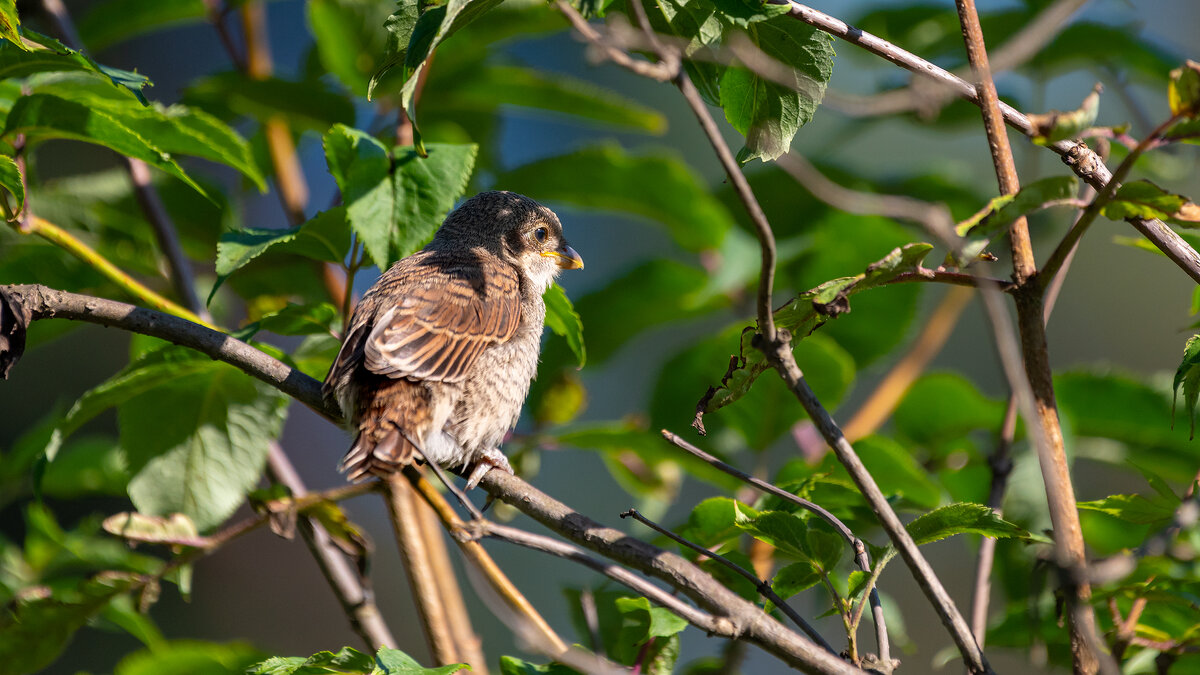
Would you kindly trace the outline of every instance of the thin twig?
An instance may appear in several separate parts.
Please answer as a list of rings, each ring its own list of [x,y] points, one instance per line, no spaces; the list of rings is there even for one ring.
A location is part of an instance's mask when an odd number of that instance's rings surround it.
[[[837,655],[837,651],[801,616],[782,598],[776,594],[770,584],[762,580],[753,572],[749,571],[725,557],[686,539],[648,519],[636,510],[632,508],[620,514],[621,518],[631,517],[676,542],[718,562],[754,584],[758,593],[774,604],[811,638],[832,654]]]
[[[35,234],[58,246],[83,261],[126,293],[143,303],[158,310],[172,314],[194,323],[213,328],[212,324],[185,308],[155,292],[119,268],[89,246],[64,229],[38,216],[29,214],[25,225],[18,227],[18,231],[24,234]]]
[[[816,515],[833,528],[852,548],[856,565],[863,571],[869,573],[872,568],[867,549],[863,541],[856,536],[851,529],[832,513],[817,504],[744,472],[697,447],[678,435],[665,429],[660,432],[665,440],[723,472],[735,477],[753,487],[792,503]],[[885,663],[890,662],[890,642],[879,596],[873,588],[869,596],[873,610],[872,617],[876,631],[877,648],[881,661]]]

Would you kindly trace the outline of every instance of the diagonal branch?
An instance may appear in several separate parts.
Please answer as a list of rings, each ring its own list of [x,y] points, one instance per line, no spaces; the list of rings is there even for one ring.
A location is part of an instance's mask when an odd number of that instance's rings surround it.
[[[486,490],[562,535],[598,553],[667,582],[716,616],[716,626],[724,637],[749,640],[793,666],[814,673],[846,674],[863,672],[830,655],[814,643],[787,628],[683,558],[599,524],[578,513],[515,476],[495,471],[486,474],[481,484]],[[88,322],[153,336],[193,349],[234,366],[294,398],[336,424],[341,422],[340,412],[322,398],[320,382],[257,349],[220,332],[169,315],[115,301],[56,290],[39,285],[0,286],[0,290],[22,322],[58,318]]]

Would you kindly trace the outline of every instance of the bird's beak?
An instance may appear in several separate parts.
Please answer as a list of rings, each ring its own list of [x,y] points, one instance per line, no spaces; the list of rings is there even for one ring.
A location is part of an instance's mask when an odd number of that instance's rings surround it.
[[[541,252],[541,255],[548,257],[554,257],[558,266],[562,269],[584,269],[584,263],[581,257],[573,248],[565,244],[561,250]]]

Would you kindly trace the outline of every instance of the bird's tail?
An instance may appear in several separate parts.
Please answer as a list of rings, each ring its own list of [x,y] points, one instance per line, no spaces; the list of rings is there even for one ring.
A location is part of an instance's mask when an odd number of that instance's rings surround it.
[[[372,475],[381,477],[396,472],[413,461],[420,448],[399,429],[389,425],[388,430],[362,429],[339,465],[339,471],[346,473],[350,482],[359,482]]]

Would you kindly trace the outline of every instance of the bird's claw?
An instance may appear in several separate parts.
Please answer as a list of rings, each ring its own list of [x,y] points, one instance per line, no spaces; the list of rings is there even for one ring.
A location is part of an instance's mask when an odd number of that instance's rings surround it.
[[[500,469],[510,474],[514,473],[505,455],[497,449],[493,448],[484,452],[477,461],[467,481],[466,488],[468,490],[474,489],[479,483],[487,472],[493,468]]]

